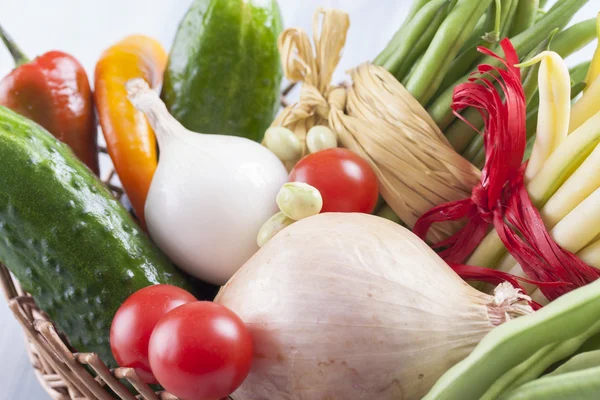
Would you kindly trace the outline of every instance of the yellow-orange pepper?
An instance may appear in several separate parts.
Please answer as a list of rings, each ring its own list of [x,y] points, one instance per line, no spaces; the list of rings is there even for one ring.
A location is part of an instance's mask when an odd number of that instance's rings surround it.
[[[167,54],[159,42],[151,38],[140,35],[132,35],[120,41],[104,51],[96,65],[95,72],[95,100],[103,133],[106,140],[108,151],[124,189],[142,226],[145,227],[144,212],[144,205],[151,181],[157,165],[157,155],[155,135],[143,114],[135,109],[128,99],[125,84],[128,80],[141,77],[147,81],[152,88],[161,84],[167,58]]]

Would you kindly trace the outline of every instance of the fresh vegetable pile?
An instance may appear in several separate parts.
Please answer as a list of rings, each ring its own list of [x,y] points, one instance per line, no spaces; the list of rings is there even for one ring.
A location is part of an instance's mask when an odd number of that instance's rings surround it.
[[[600,17],[567,26],[586,0],[560,0],[549,6],[540,0],[415,0],[403,25],[376,58],[349,71],[350,83],[336,86],[331,81],[351,26],[346,12],[321,8],[315,13],[313,40],[302,29],[284,29],[276,0],[195,0],[183,17],[169,54],[155,39],[142,35],[129,36],[107,48],[97,62],[92,90],[84,70],[73,56],[54,50],[30,61],[1,27],[0,34],[18,66],[0,82],[0,250],[0,259],[65,336],[73,352],[96,352],[108,367],[128,367],[141,380],[184,400],[233,399],[593,399],[600,398],[600,227],[600,45],[590,61],[569,69],[564,59],[600,35]],[[98,177],[97,121],[127,200],[120,203]],[[277,113],[282,72],[290,82],[300,83],[298,100]]]

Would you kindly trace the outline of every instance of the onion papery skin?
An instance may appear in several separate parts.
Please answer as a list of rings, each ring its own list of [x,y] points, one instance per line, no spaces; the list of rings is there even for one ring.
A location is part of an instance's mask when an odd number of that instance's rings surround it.
[[[475,290],[461,279],[435,252],[408,230],[383,218],[364,214],[324,213],[294,223],[277,234],[243,266],[221,290],[215,301],[228,307],[240,316],[250,329],[254,340],[255,358],[249,377],[232,396],[235,400],[312,399],[421,399],[443,373],[468,355],[485,334],[504,319],[505,312],[493,305],[493,297]]]

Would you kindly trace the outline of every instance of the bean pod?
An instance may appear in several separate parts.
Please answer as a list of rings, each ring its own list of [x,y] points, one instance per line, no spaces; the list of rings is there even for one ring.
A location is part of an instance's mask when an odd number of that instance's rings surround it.
[[[564,400],[568,399],[587,400],[593,400],[597,399],[600,392],[600,367],[596,367],[574,372],[571,372],[559,375],[545,377],[529,383],[501,398],[501,400]]]

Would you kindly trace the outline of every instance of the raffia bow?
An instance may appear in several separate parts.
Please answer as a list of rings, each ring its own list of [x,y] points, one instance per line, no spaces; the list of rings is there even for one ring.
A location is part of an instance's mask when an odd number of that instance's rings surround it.
[[[286,29],[280,37],[278,43],[285,75],[291,82],[302,82],[299,102],[285,108],[271,126],[283,126],[292,130],[301,142],[304,156],[306,152],[306,134],[313,125],[328,125],[337,135],[343,146],[357,153],[370,163],[379,178],[380,191],[384,199],[405,224],[411,228],[422,214],[437,205],[469,196],[472,189],[479,181],[480,171],[454,150],[421,104],[385,69],[368,63],[363,64],[350,71],[353,83],[349,88],[331,85],[331,78],[341,56],[349,26],[348,14],[332,9],[318,9],[313,20],[314,51],[307,34],[302,29]],[[427,239],[436,242],[446,238],[458,230],[460,223],[442,223],[431,227]]]
[[[470,196],[471,190],[479,181],[480,171],[455,151],[428,113],[412,95],[384,68],[366,63],[350,71],[353,83],[347,93],[347,103],[345,113],[335,112],[330,115],[330,125],[344,146],[360,155],[370,163],[379,178],[381,195],[405,224],[412,228],[420,216],[433,207],[445,203],[450,199],[456,200]],[[427,239],[431,241],[440,241],[452,235],[461,227],[463,223],[442,223],[428,233]]]
[[[346,91],[343,86],[331,86],[332,76],[341,57],[341,52],[345,44],[346,36],[349,25],[349,19],[347,14],[341,11],[332,9],[327,10],[320,8],[315,14],[313,22],[313,32],[314,50],[307,33],[299,28],[288,28],[279,36],[278,45],[285,76],[291,82],[302,82],[299,101],[285,108],[273,122],[270,126],[283,126],[293,131],[300,141],[302,148],[302,156],[307,155],[306,136],[309,129],[316,125],[327,125],[331,108],[341,110],[345,109]]]

